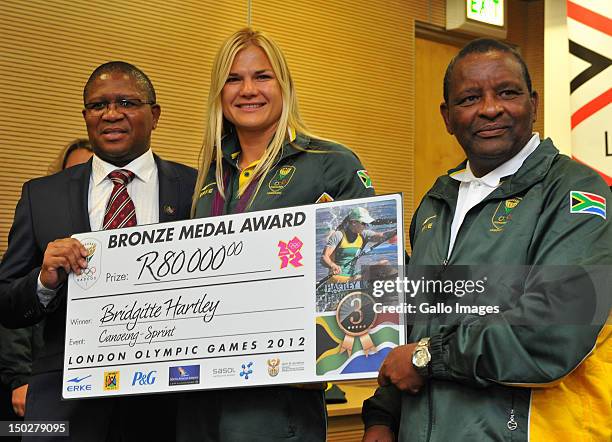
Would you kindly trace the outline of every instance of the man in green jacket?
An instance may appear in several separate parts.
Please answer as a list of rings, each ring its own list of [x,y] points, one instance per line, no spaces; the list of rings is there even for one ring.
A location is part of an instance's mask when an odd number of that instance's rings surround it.
[[[485,284],[484,294],[470,297],[455,293],[418,294],[414,299],[421,320],[413,321],[407,344],[393,349],[380,368],[378,391],[364,403],[363,416],[366,429],[364,442],[383,441],[568,440],[611,440],[609,417],[611,394],[609,350],[612,340],[612,326],[604,326],[610,311],[610,266],[612,262],[612,228],[605,208],[612,199],[610,191],[597,173],[559,153],[550,139],[542,140],[531,129],[537,113],[538,95],[532,88],[527,67],[518,53],[506,45],[491,39],[479,39],[467,44],[450,63],[444,79],[444,102],[439,106],[448,132],[456,137],[467,155],[467,161],[438,180],[422,201],[413,218],[410,230],[412,250],[409,277],[417,266],[438,266],[434,279],[442,280],[451,273],[456,283],[459,266],[468,266],[471,280]],[[431,306],[442,300],[454,308],[449,312],[420,310],[422,305]],[[459,311],[456,305],[477,308]]]

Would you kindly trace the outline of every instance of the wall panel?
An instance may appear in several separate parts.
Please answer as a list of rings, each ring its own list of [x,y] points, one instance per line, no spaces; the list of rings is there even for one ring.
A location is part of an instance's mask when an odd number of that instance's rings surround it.
[[[122,59],[140,66],[153,80],[162,109],[160,124],[153,136],[152,148],[163,157],[195,166],[201,142],[210,69],[214,54],[224,38],[247,23],[247,0],[184,0],[118,1],[109,6],[87,1],[2,0],[0,8],[0,181],[3,190],[0,202],[0,255],[6,248],[6,238],[22,183],[33,177],[43,175],[58,151],[71,139],[86,135],[81,113],[83,84],[94,67],[108,60]],[[414,209],[411,197],[414,185],[414,122],[415,20],[444,27],[446,0],[413,1],[405,0],[348,1],[340,0],[251,0],[253,26],[267,32],[277,40],[287,54],[297,85],[303,116],[314,132],[339,141],[354,149],[370,171],[378,192],[406,192],[406,222]],[[510,38],[522,46],[534,75],[534,84],[541,85],[539,69],[534,69],[541,59],[541,2],[527,2],[511,1]]]
[[[73,138],[87,136],[81,114],[83,86],[92,70],[98,65],[109,60],[126,60],[142,68],[152,78],[162,110],[159,127],[153,134],[152,147],[162,157],[196,166],[203,130],[203,121],[212,59],[221,41],[232,32],[246,24],[246,1],[239,8],[236,1],[223,0],[207,1],[126,1],[107,4],[85,1],[3,0],[0,5],[0,101],[0,184],[3,189],[0,205],[0,254],[5,251],[8,231],[22,183],[33,177],[44,175],[48,165],[63,146]]]

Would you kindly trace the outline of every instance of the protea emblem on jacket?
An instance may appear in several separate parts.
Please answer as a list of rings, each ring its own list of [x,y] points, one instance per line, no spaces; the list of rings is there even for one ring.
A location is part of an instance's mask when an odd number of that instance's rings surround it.
[[[267,194],[280,194],[284,188],[288,185],[292,178],[296,169],[295,166],[283,166],[277,171],[270,181],[268,185],[270,192]]]
[[[515,207],[516,208],[522,199],[521,197],[514,197],[500,202],[496,208],[491,220],[492,224],[491,232],[502,232],[507,222],[508,222],[513,218],[511,213]]]

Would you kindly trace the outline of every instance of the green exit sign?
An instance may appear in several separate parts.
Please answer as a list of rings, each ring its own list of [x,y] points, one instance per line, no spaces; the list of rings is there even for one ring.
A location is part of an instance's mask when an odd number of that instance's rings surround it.
[[[450,31],[454,30],[479,36],[485,36],[503,39],[506,38],[507,30],[507,0],[446,0],[446,29]]]
[[[497,26],[504,26],[504,0],[466,0],[466,15],[468,19]]]

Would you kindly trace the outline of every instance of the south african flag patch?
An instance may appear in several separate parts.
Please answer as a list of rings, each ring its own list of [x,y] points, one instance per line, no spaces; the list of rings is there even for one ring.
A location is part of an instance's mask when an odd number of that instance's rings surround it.
[[[366,189],[370,188],[374,188],[372,181],[367,171],[365,170],[358,170],[356,173],[359,178]]]
[[[570,191],[570,213],[574,214],[577,213],[584,213],[598,215],[605,219],[606,219],[606,199],[599,195],[581,191]]]

